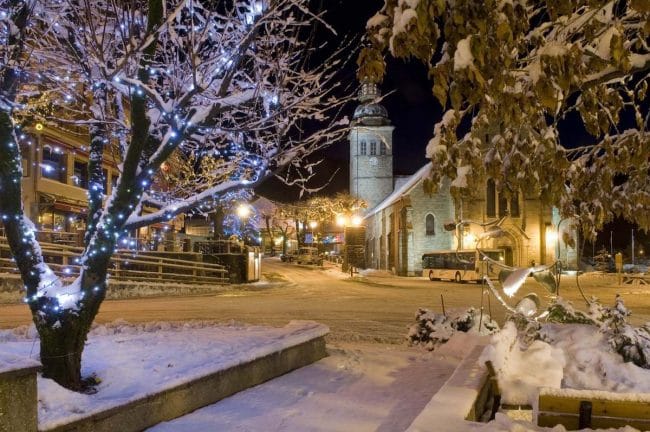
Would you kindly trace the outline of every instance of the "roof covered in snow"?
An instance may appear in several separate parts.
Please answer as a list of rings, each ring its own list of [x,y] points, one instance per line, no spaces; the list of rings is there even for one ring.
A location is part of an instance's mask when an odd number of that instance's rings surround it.
[[[417,185],[428,176],[433,164],[429,162],[422,167],[399,186],[395,188],[393,192],[375,207],[368,212],[365,217],[369,217],[386,208],[394,203],[410,192]]]

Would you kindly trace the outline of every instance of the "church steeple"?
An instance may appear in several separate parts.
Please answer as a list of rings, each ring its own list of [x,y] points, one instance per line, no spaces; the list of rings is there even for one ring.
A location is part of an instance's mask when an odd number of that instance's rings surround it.
[[[366,201],[368,210],[372,209],[393,191],[392,134],[394,128],[391,124],[387,111],[379,102],[381,94],[376,83],[365,82],[361,85],[358,98],[361,104],[355,109],[349,137],[350,145],[350,194]]]
[[[390,122],[387,111],[382,105],[378,103],[381,94],[376,83],[364,82],[361,86],[358,98],[361,103],[356,109],[353,117],[356,123],[378,126],[383,125],[390,125]]]

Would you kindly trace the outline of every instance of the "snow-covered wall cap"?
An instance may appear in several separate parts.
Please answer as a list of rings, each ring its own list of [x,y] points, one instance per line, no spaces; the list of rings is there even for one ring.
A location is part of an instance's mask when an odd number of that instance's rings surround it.
[[[364,217],[365,218],[372,216],[391,205],[398,200],[404,195],[407,194],[424,179],[429,176],[430,171],[432,167],[432,163],[428,162],[399,187],[397,188],[387,197],[375,207],[368,212]]]
[[[12,354],[0,352],[0,375],[8,373],[15,373],[24,370],[30,370],[36,368],[40,368],[41,364],[39,362],[29,358],[24,357],[20,357]]]
[[[607,391],[595,390],[582,390],[563,388],[559,388],[541,387],[539,390],[539,396],[546,396],[563,397],[575,399],[578,398],[599,400],[606,401],[616,401],[639,402],[650,404],[650,393],[616,393]]]

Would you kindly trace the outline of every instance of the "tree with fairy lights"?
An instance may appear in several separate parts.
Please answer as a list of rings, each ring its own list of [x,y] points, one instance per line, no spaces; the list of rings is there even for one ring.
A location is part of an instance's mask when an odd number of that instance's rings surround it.
[[[171,219],[190,210],[213,205],[241,188],[251,188],[273,175],[296,182],[306,181],[311,176],[300,168],[304,156],[344,136],[345,122],[330,121],[343,100],[333,98],[334,72],[340,52],[332,48],[330,60],[309,61],[311,32],[323,24],[320,14],[309,9],[309,0],[233,0],[204,4],[196,0],[150,0],[143,2],[94,2],[87,0],[40,1],[1,1],[3,66],[0,84],[0,210],[8,240],[25,286],[25,297],[40,337],[42,373],[68,388],[82,391],[87,385],[79,372],[86,336],[106,294],[109,259],[130,230]],[[66,124],[86,127],[89,144],[88,216],[79,278],[66,285],[45,263],[34,233],[34,224],[24,215],[21,203],[21,160],[14,122],[32,107],[38,107],[26,117],[40,116],[57,127]],[[120,174],[111,196],[105,196],[102,165],[109,153],[116,158]],[[193,175],[166,185],[162,173],[179,164],[192,167]],[[143,205],[158,209],[143,215]]]

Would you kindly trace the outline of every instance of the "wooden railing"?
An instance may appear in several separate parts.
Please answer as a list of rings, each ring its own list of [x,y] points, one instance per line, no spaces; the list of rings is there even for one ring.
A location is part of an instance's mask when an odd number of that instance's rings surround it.
[[[228,269],[223,265],[203,262],[203,255],[199,253],[187,252],[178,252],[172,253],[122,250],[118,250],[112,257],[108,272],[111,281],[136,281],[162,283],[182,283],[195,285],[204,284],[223,284],[229,281]],[[83,248],[52,243],[40,242],[44,258],[55,274],[65,278],[73,278],[79,275],[80,267],[79,257]],[[18,273],[5,238],[0,237],[0,273]]]

